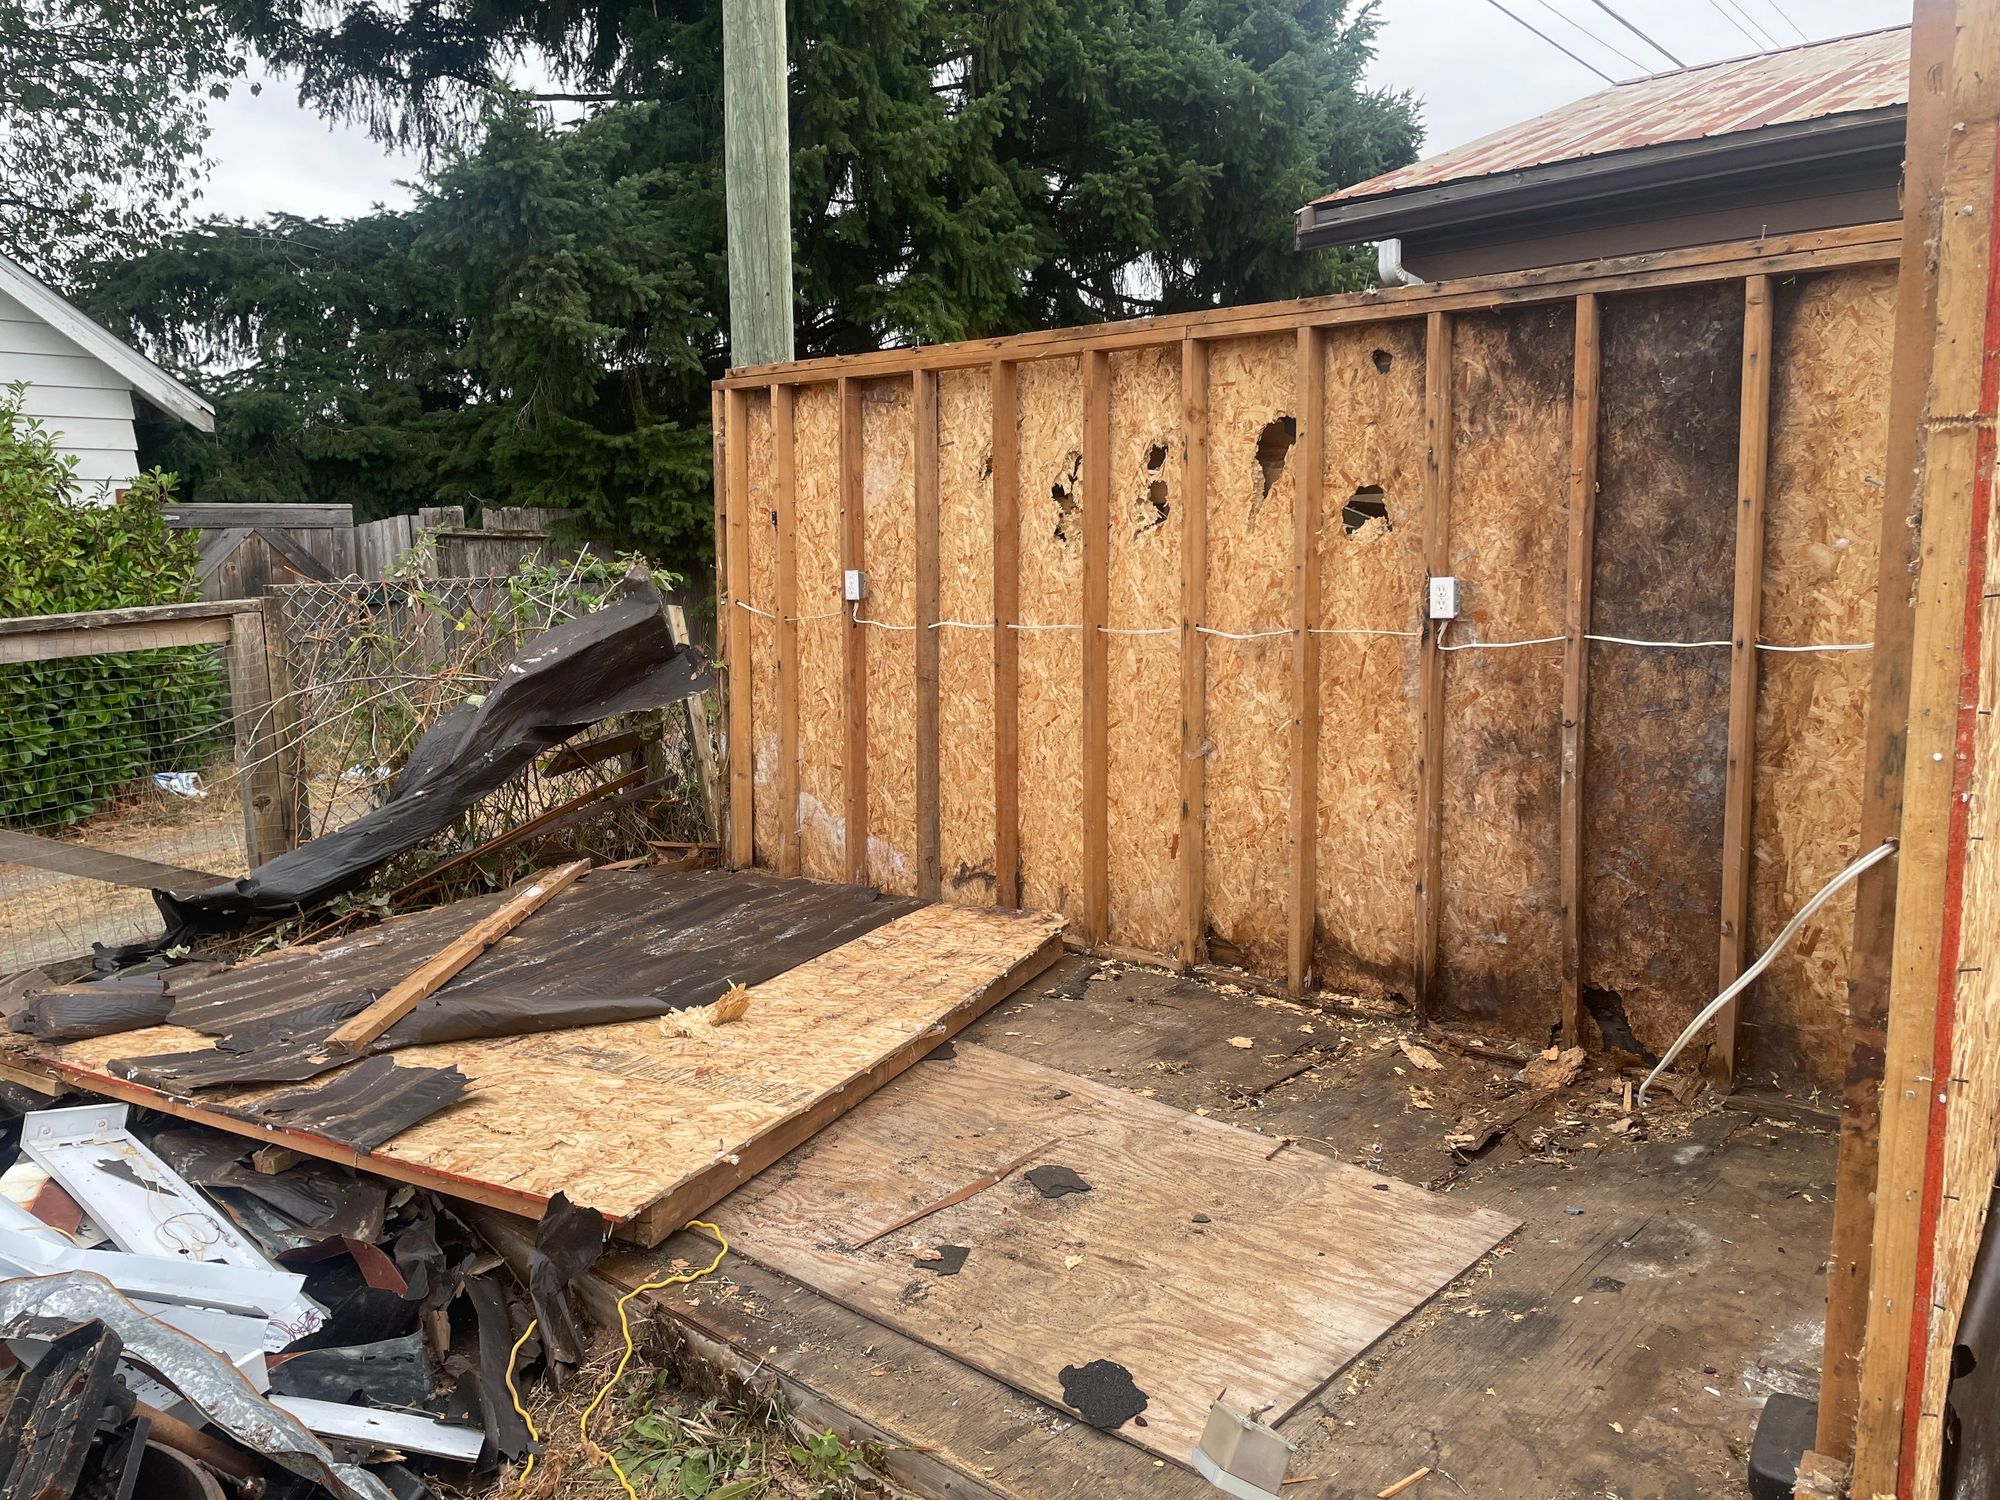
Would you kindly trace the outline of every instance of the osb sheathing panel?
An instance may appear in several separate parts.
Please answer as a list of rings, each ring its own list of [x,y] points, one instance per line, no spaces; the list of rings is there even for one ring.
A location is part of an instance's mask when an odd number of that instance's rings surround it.
[[[1291,734],[1290,635],[1283,633],[1249,641],[1207,637],[1206,902],[1210,934],[1258,972],[1283,973],[1287,927],[1287,823]],[[1293,606],[1292,541],[1297,458],[1284,419],[1295,418],[1296,339],[1281,335],[1217,342],[1210,356],[1207,598],[1210,627],[1233,632],[1286,631]]]
[[[993,631],[946,627],[939,632],[939,822],[942,892],[947,900],[991,905],[995,891]],[[939,379],[940,551],[940,619],[975,624],[993,619],[993,580],[990,375],[983,370],[941,372]]]
[[[1109,932],[1112,941],[1164,953],[1174,947],[1179,929],[1178,860],[1180,650],[1178,635],[1109,635],[1107,639]],[[1180,616],[1180,366],[1177,346],[1110,354],[1110,520],[1108,625],[1125,630],[1176,627]]]
[[[1082,856],[1081,631],[1064,628],[1018,632],[1018,775],[1021,900],[1025,907],[1076,916],[1081,898]],[[1082,526],[1080,476],[1083,419],[1080,364],[1073,357],[1022,364],[1018,376],[1019,548],[1020,616],[1022,623],[1076,627],[1082,619]]]
[[[1505,650],[1446,652],[1445,666],[1438,1006],[1441,1012],[1542,1039],[1559,1020],[1562,955],[1559,812],[1563,648],[1559,643]],[[1569,459],[1572,419],[1574,308],[1563,305],[1460,316],[1454,323],[1452,487],[1448,507],[1450,572],[1461,580],[1461,617],[1449,627],[1444,644],[1544,638],[1564,632]]]
[[[1583,821],[1584,999],[1608,1042],[1626,1025],[1649,1052],[1663,1051],[1716,988],[1729,680],[1729,653],[1720,649],[1669,650],[1598,643],[1591,647]],[[1676,641],[1730,636],[1744,292],[1733,283],[1607,298],[1603,304],[1600,446],[1592,626],[1594,633]]]
[[[1776,292],[1770,465],[1767,485],[1762,637],[1776,644],[1858,643],[1872,639],[1895,284],[1892,268],[1837,272],[1781,284]],[[1857,854],[1870,652],[1760,653],[1749,950],[1761,953],[1792,914]],[[1837,1091],[1845,1075],[1846,978],[1852,935],[1853,899],[1851,887],[1815,916],[1751,991],[1741,1015],[1745,1076],[1761,1081],[1773,1076]]]
[[[871,883],[900,894],[915,894],[917,879],[916,834],[916,637],[913,629],[916,604],[912,388],[907,376],[870,381],[861,388],[862,448],[863,554],[868,586],[863,617],[906,629],[870,629],[867,645],[868,876]]]
[[[1328,990],[1379,997],[1412,993],[1416,834],[1417,642],[1386,635],[1321,637],[1316,972]],[[1418,628],[1424,579],[1423,536],[1425,350],[1422,321],[1411,320],[1362,329],[1332,329],[1326,337],[1324,505],[1320,541],[1322,588],[1319,622],[1324,628],[1409,631]],[[1341,510],[1358,490],[1380,488],[1388,519],[1363,521],[1350,533]]]
[[[917,1038],[958,1030],[1013,987],[1008,971],[1028,970],[1056,928],[1046,917],[965,910],[938,903],[912,912],[751,989],[748,1012],[738,1021],[688,1038],[653,1020],[405,1049],[398,1065],[459,1068],[469,1084],[454,1106],[400,1134],[359,1164],[390,1176],[532,1213],[555,1193],[641,1228],[640,1237],[655,1243],[755,1170],[736,1158],[773,1155],[763,1139],[804,1111],[843,1095],[850,1106],[922,1053],[907,1050]],[[72,1076],[104,1077],[112,1058],[207,1048],[213,1040],[183,1027],[163,1026],[37,1052]],[[198,1104],[228,1107],[279,1091],[205,1091]],[[309,1152],[352,1161],[358,1154],[320,1137],[288,1138]],[[214,1125],[269,1140],[267,1125],[214,1114]],[[665,1223],[647,1212],[664,1203],[680,1212]]]
[[[778,684],[778,544],[774,516],[777,506],[772,405],[768,391],[749,394],[747,408],[749,498],[747,512],[750,572],[749,602],[761,613],[751,615],[751,674],[753,765],[753,836],[756,862],[775,867],[782,816],[779,801],[781,749]]]
[[[796,513],[796,568],[798,599],[800,806],[800,842],[803,873],[813,879],[843,879],[844,736],[842,578],[840,554],[839,409],[837,386],[824,383],[795,387]]]

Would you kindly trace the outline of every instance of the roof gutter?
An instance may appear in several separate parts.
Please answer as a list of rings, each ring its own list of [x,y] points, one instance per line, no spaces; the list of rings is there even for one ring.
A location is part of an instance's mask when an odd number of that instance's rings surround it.
[[[1630,217],[1633,209],[1666,213],[1683,203],[1768,184],[1775,174],[1803,182],[1880,176],[1893,183],[1899,173],[1904,146],[1906,106],[1893,107],[1615,152],[1366,197],[1321,200],[1304,206],[1296,215],[1295,245],[1307,250],[1417,235],[1498,235],[1529,224],[1546,230],[1550,218],[1573,220]]]

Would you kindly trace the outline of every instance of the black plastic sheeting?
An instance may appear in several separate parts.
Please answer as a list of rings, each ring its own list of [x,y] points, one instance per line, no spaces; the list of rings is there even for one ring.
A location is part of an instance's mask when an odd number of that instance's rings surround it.
[[[157,942],[100,952],[100,962],[113,967],[190,943],[204,933],[230,931],[256,921],[280,919],[359,886],[376,867],[439,831],[550,748],[604,718],[664,707],[705,689],[711,680],[695,651],[672,641],[661,596],[648,582],[628,578],[619,601],[538,635],[504,666],[480,703],[450,712],[419,739],[385,803],[367,814],[266,863],[249,876],[185,898],[154,891],[167,931]]]
[[[1992,1190],[1983,1236],[1975,1257],[1952,1351],[1951,1380],[1946,1393],[1939,1495],[1945,1500],[1987,1500],[2000,1480],[2000,1184]]]
[[[573,1204],[560,1191],[549,1201],[528,1257],[528,1284],[547,1357],[558,1386],[569,1370],[582,1362],[589,1340],[568,1295],[569,1286],[600,1258],[608,1237],[609,1225],[596,1211]]]
[[[468,1081],[457,1068],[414,1068],[397,1066],[387,1055],[369,1058],[315,1088],[287,1091],[248,1105],[235,1106],[231,1112],[270,1125],[307,1132],[362,1150],[371,1151],[396,1135],[447,1107],[463,1093]]]

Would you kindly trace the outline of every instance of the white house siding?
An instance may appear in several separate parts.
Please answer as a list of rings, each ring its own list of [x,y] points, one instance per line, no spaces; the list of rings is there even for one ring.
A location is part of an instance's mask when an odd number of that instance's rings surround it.
[[[41,320],[5,292],[0,292],[0,387],[22,380],[28,384],[23,411],[42,420],[54,436],[59,451],[77,456],[77,479],[85,497],[108,499],[114,490],[130,484],[138,471],[132,387],[111,368]]]

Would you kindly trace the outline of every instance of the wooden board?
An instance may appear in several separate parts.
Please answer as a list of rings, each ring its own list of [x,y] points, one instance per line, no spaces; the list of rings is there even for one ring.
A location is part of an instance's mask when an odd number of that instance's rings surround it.
[[[1446,650],[1439,954],[1433,1013],[1544,1041],[1559,1018],[1562,953],[1559,805],[1563,644],[1557,642],[1502,650]],[[1461,580],[1461,616],[1445,635],[1445,647],[1557,637],[1563,635],[1573,367],[1574,307],[1558,306],[1458,316],[1454,330],[1454,447],[1449,515],[1449,571]]]
[[[1885,269],[1786,283],[1776,289],[1771,448],[1765,523],[1763,637],[1778,644],[1865,642],[1872,638],[1896,277]],[[1833,653],[1760,653],[1749,950],[1760,954],[1803,903],[1861,850],[1857,845],[1871,652]],[[1851,889],[1822,909],[1751,990],[1742,1010],[1743,1077],[1767,1079],[1773,1074],[1836,1094],[1846,1071],[1847,978],[1854,905]],[[1842,443],[1821,440],[1828,422],[1849,435]]]
[[[916,635],[917,579],[914,509],[914,421],[909,380],[868,382],[861,390],[864,565],[868,578],[868,597],[862,605],[862,617],[899,628],[869,628],[867,643],[867,870],[869,882],[903,894],[918,890],[917,821]]]
[[[781,827],[786,815],[781,806],[781,706],[779,688],[779,503],[776,486],[772,396],[754,391],[747,400],[748,473],[751,499],[746,524],[749,559],[749,602],[757,612],[749,616],[750,658],[754,852],[759,864],[777,869]]]
[[[939,617],[949,623],[939,630],[939,832],[943,899],[977,905],[992,905],[996,886],[994,784],[994,634],[990,626],[993,610],[991,390],[988,371],[945,372],[939,379]]]
[[[1206,636],[1208,669],[1206,898],[1212,950],[1266,973],[1283,973],[1286,956],[1286,834],[1290,775],[1292,560],[1295,440],[1296,343],[1294,337],[1274,336],[1216,344],[1210,355],[1207,503],[1207,620],[1212,629],[1243,635],[1274,632],[1251,640]]]
[[[1583,981],[1586,1010],[1616,1028],[1621,1022],[1650,1051],[1660,1052],[1713,993],[1718,950],[1729,667],[1726,648],[1661,649],[1598,643],[1590,650],[1587,770],[1582,786],[1585,875]],[[1602,309],[1601,435],[1592,614],[1593,633],[1652,640],[1727,640],[1730,634],[1743,296],[1734,286],[1657,292],[1607,300]]]
[[[814,386],[799,389],[794,406],[795,425],[799,671],[800,843],[802,873],[814,879],[839,880],[844,872],[844,704],[842,679],[844,615],[840,554],[839,405],[835,386]]]
[[[17,1058],[99,1093],[252,1137],[273,1137],[305,1153],[532,1217],[559,1191],[613,1219],[626,1237],[654,1244],[921,1057],[1058,956],[1057,924],[1046,918],[930,905],[754,987],[745,1018],[692,1039],[654,1021],[405,1049],[397,1059],[415,1066],[456,1066],[471,1080],[462,1101],[372,1153],[359,1153],[323,1138],[262,1127],[116,1078],[107,1069],[112,1058],[201,1048],[207,1040],[188,1028],[158,1027],[55,1048],[23,1049]],[[260,1094],[219,1094],[224,1104],[260,1098]]]
[[[1105,1358],[1124,1364],[1148,1399],[1144,1428],[1129,1423],[1119,1434],[1170,1461],[1185,1464],[1213,1399],[1226,1388],[1234,1405],[1276,1403],[1267,1420],[1283,1421],[1365,1348],[1518,1226],[1511,1219],[1300,1150],[1271,1155],[1270,1139],[1052,1069],[965,1044],[952,1059],[929,1062],[719,1206],[713,1217],[738,1252],[1029,1393],[1062,1405],[1061,1368]],[[1077,1171],[1091,1191],[1046,1200],[1019,1175],[856,1252],[843,1248],[1022,1154]],[[971,1249],[963,1270],[946,1278],[916,1267],[916,1250],[947,1243]]]
[[[1320,683],[1321,741],[1318,763],[1317,974],[1323,988],[1380,998],[1413,994],[1411,892],[1416,876],[1416,640],[1392,635],[1341,634],[1321,636]],[[1420,321],[1363,330],[1331,330],[1326,336],[1325,472],[1321,554],[1321,629],[1412,632],[1418,627],[1424,578],[1422,547],[1424,334]],[[1386,518],[1358,521],[1348,502],[1379,489]]]

